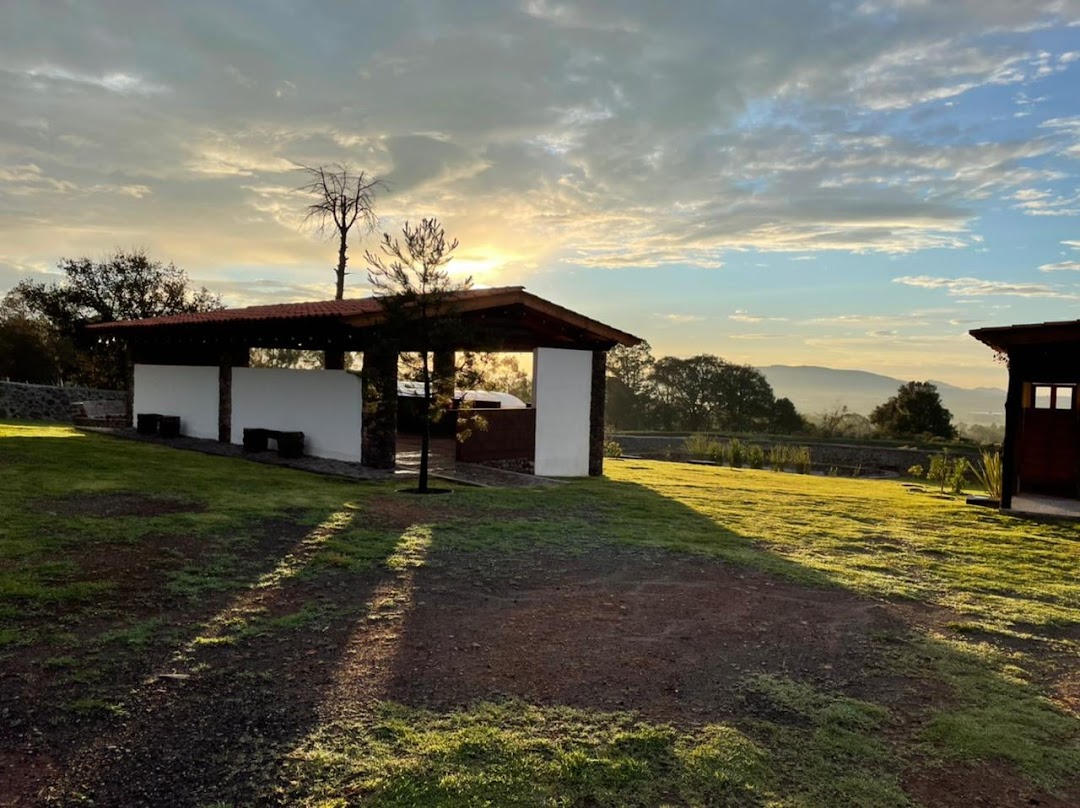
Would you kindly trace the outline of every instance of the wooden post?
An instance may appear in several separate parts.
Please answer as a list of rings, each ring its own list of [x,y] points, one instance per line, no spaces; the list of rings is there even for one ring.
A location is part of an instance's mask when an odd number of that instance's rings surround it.
[[[363,415],[362,464],[371,468],[394,469],[396,462],[398,355],[396,350],[379,347],[364,351],[363,368],[364,387],[363,391],[364,411]]]
[[[594,351],[592,355],[592,366],[589,443],[589,476],[599,476],[603,474],[604,417],[606,393],[606,351]]]
[[[1010,510],[1017,483],[1017,442],[1020,432],[1020,424],[1023,413],[1023,364],[1009,357],[1009,379],[1005,410],[1005,430],[1002,455],[1002,493],[1000,505],[1001,510]]]
[[[324,353],[324,369],[329,370],[345,370],[345,350],[327,349]]]

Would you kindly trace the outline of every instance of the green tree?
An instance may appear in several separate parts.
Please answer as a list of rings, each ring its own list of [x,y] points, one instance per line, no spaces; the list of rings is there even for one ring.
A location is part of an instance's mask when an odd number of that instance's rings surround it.
[[[605,420],[608,425],[624,429],[641,429],[646,427],[649,408],[649,381],[655,361],[651,354],[651,348],[646,341],[634,347],[617,346],[607,353],[607,385],[605,407]]]
[[[793,434],[805,431],[806,427],[806,421],[798,412],[793,402],[786,397],[775,400],[769,418],[768,431],[779,434]]]
[[[0,305],[0,379],[41,384],[57,384],[63,381],[74,360],[74,351],[45,320],[31,316],[19,296],[8,294]]]
[[[58,339],[71,345],[76,355],[70,380],[101,387],[120,388],[126,386],[126,361],[122,345],[111,341],[98,341],[88,337],[84,329],[87,324],[221,309],[221,299],[203,287],[195,289],[184,271],[175,266],[150,259],[145,251],[134,250],[129,252],[119,251],[99,262],[88,258],[62,259],[58,266],[63,278],[58,282],[47,285],[33,280],[23,280],[8,294],[13,304],[21,307],[32,317],[44,321],[55,333]]]
[[[895,437],[911,437],[927,435],[951,439],[957,434],[951,423],[952,415],[943,405],[936,386],[928,382],[911,381],[901,386],[896,394],[871,412],[870,420],[881,433]]]
[[[381,300],[386,314],[386,332],[392,344],[408,346],[417,356],[417,374],[423,385],[422,411],[421,456],[418,492],[428,494],[431,425],[448,404],[446,391],[437,391],[433,374],[432,361],[434,353],[453,350],[461,340],[464,327],[454,311],[454,298],[459,293],[472,287],[472,278],[453,279],[447,269],[459,241],[447,238],[444,227],[434,218],[424,218],[418,225],[404,224],[401,240],[384,233],[379,253],[367,252],[368,278],[374,295]]]
[[[767,428],[773,413],[775,398],[771,388],[761,373],[752,367],[729,363],[713,355],[704,354],[684,359],[673,357],[663,357],[655,362],[648,385],[650,419],[654,425],[667,430],[696,431],[719,429],[750,431]]]

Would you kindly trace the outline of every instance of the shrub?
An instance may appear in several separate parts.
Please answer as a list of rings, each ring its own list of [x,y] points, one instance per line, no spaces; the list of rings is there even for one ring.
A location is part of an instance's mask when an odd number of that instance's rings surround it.
[[[612,439],[604,440],[603,449],[603,456],[609,458],[621,458],[623,453],[621,446],[618,442]]]
[[[768,462],[771,469],[775,471],[783,471],[787,463],[788,455],[787,445],[782,444],[776,444],[769,448],[768,458]]]
[[[972,469],[978,484],[987,492],[988,496],[1000,502],[1002,495],[1003,485],[1002,462],[1000,453],[983,450],[981,454],[980,464]]]
[[[745,448],[741,442],[736,438],[732,438],[728,444],[728,456],[731,468],[742,468],[745,457]]]
[[[912,477],[922,479],[925,475],[925,468],[920,464],[914,464],[907,470],[907,474]]]
[[[707,456],[709,460],[721,465],[725,462],[726,450],[723,443],[715,440],[711,442]]]
[[[701,434],[692,434],[684,440],[684,449],[691,458],[702,460],[706,459],[710,459],[710,451],[716,443],[709,436]]]
[[[968,461],[964,458],[957,458],[954,462],[951,470],[949,480],[953,493],[958,494],[962,494],[966,480],[966,474],[969,468]]]
[[[809,473],[811,469],[811,456],[810,449],[805,446],[792,450],[791,457],[791,461],[798,473],[803,474]]]
[[[952,459],[949,454],[947,448],[940,453],[931,456],[929,467],[926,475],[928,479],[938,484],[940,493],[944,494],[947,486],[955,494],[963,493],[967,472],[970,467],[966,459],[962,458]]]
[[[754,469],[762,469],[765,463],[765,453],[762,447],[756,444],[748,446],[746,455],[748,465]]]

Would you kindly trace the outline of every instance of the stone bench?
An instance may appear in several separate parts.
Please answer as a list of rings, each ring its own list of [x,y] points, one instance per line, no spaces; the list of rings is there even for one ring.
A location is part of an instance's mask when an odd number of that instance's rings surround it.
[[[124,401],[113,399],[72,402],[71,407],[72,419],[74,424],[80,426],[100,426],[120,428],[128,426],[128,419],[126,405]]]
[[[283,458],[297,458],[303,456],[304,440],[304,433],[300,431],[285,431],[262,428],[244,428],[243,433],[243,444],[244,450],[249,452],[268,451],[268,442],[271,438],[276,441],[278,455]]]

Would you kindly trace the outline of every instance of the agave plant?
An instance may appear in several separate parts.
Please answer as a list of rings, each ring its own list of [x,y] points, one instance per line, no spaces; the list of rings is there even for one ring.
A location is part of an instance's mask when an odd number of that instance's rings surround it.
[[[999,451],[982,450],[980,463],[972,469],[980,486],[986,490],[990,498],[1000,501],[1002,496],[1003,486],[1002,461]]]

